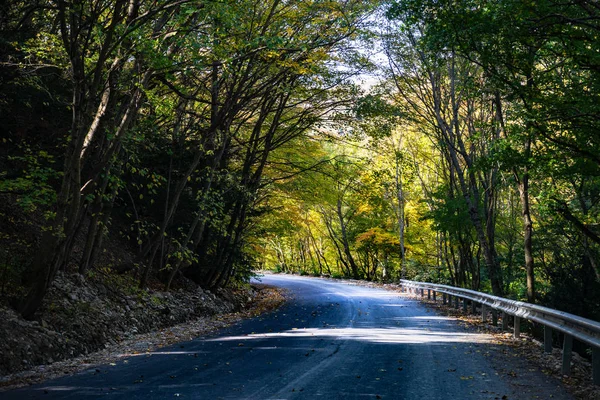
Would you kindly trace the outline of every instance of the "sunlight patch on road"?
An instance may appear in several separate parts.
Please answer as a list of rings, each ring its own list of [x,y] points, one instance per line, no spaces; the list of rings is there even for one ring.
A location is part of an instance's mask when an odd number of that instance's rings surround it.
[[[377,299],[393,299],[400,300],[400,298],[403,303],[407,301],[401,298],[398,293],[393,292],[377,291],[373,290],[365,291],[364,288],[359,288],[359,291],[352,287],[353,291],[348,291],[340,290],[336,288],[336,290],[322,293],[325,296],[335,296],[345,298],[350,298],[363,299],[366,301]]]
[[[80,387],[72,386],[45,386],[47,387],[36,388],[35,390],[41,391],[54,392],[61,392],[77,390],[81,389]]]
[[[119,358],[130,357],[134,357],[154,355],[195,355],[203,353],[209,353],[205,351],[164,351],[158,350],[156,351],[144,351],[133,353],[123,353],[118,355]]]
[[[390,319],[397,320],[406,320],[411,321],[416,319],[417,320],[424,320],[428,321],[432,320],[451,321],[455,321],[458,319],[451,317],[442,316],[430,315],[424,315],[426,316],[421,316],[399,317],[395,317]]]
[[[460,332],[451,332],[429,331],[421,329],[381,328],[349,328],[313,328],[295,329],[277,333],[273,332],[265,333],[253,334],[245,336],[232,336],[221,338],[210,339],[207,341],[239,341],[258,340],[268,338],[288,338],[292,339],[307,338],[333,338],[345,340],[353,340],[380,343],[427,344],[442,343],[490,343],[494,341],[492,335]]]

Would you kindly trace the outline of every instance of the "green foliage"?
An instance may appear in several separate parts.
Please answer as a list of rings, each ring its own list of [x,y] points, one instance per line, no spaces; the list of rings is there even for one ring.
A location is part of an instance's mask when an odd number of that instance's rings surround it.
[[[211,3],[141,0],[137,11],[113,0],[65,2],[63,12],[18,1],[1,11],[0,109],[3,121],[0,194],[10,205],[0,215],[11,226],[17,223],[9,208],[18,203],[19,213],[45,216],[46,236],[36,231],[13,240],[8,227],[0,237],[0,275],[5,283],[31,279],[30,289],[74,261],[88,277],[101,272],[140,295],[132,276],[114,277],[107,265],[99,265],[102,242],[118,241],[130,255],[127,265],[112,266],[135,275],[141,288],[154,278],[168,285],[182,274],[207,287],[245,284],[259,267],[294,273],[395,281],[405,271],[410,278],[490,290],[498,281],[508,296],[521,299],[528,295],[522,197],[528,199],[533,230],[533,260],[539,298],[550,305],[596,316],[600,258],[600,95],[598,11],[579,3],[466,0],[400,0],[386,3],[385,31],[369,32],[369,16],[379,2],[230,0]],[[356,43],[372,44],[380,36],[389,66],[382,67],[383,82],[365,92],[349,79],[359,71],[372,71],[374,65]],[[29,262],[26,256],[36,252],[35,243],[47,252]],[[583,306],[583,296],[570,298],[568,293],[586,293],[591,306]]]
[[[357,235],[356,240],[357,248],[365,250],[382,251],[386,253],[399,253],[399,240],[396,234],[382,230],[382,228],[376,227],[368,229],[367,231]]]
[[[396,127],[398,119],[401,115],[399,108],[389,99],[385,97],[385,92],[373,92],[359,98],[354,107],[354,112],[357,119],[356,123],[359,135],[367,135],[374,139],[382,139],[391,135],[394,128]]]
[[[16,195],[16,201],[26,212],[34,212],[38,207],[47,208],[56,201],[56,194],[53,185],[61,174],[54,169],[54,157],[43,150],[35,152],[27,146],[21,149],[23,156],[9,156],[8,160],[13,166],[12,168],[20,170],[19,176],[12,178],[8,178],[8,171],[0,172],[0,193],[10,193]],[[52,218],[52,212],[47,212],[47,218]]]

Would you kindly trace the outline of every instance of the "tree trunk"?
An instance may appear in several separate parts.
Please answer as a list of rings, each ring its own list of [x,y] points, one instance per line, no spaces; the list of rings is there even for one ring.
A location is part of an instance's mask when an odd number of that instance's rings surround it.
[[[341,199],[338,199],[337,204],[337,213],[340,224],[341,230],[341,238],[344,251],[346,258],[351,269],[352,273],[354,279],[360,279],[359,269],[355,261],[350,249],[347,234],[347,230],[342,211],[342,203]]]
[[[405,248],[405,205],[404,192],[400,172],[399,157],[400,145],[399,143],[395,159],[395,173],[396,193],[398,205],[398,212],[397,216],[398,222],[399,239],[401,256],[401,278],[406,280],[406,271]]]
[[[535,288],[534,261],[532,247],[532,242],[533,226],[530,212],[529,195],[529,175],[526,167],[519,182],[518,186],[522,211],[524,240],[524,251],[526,272],[527,288],[527,298],[529,303],[535,303],[536,297]]]

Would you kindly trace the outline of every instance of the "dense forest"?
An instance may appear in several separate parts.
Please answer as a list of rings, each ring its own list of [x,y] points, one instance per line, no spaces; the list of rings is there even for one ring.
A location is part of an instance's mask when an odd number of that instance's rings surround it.
[[[208,289],[246,281],[258,269],[383,281],[410,279],[446,283],[546,305],[593,318],[600,316],[600,5],[594,1],[440,0],[363,1],[359,0],[61,0],[5,1],[0,4],[0,116],[2,123],[0,162],[0,292],[25,318],[34,315],[58,272],[127,276],[142,289],[158,285],[168,290],[183,276]]]

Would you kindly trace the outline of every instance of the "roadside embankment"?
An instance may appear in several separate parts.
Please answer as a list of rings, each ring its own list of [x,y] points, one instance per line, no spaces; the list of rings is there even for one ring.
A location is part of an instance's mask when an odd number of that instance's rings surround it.
[[[87,366],[105,361],[103,357],[93,357],[93,353],[103,350],[110,359],[110,349],[124,343],[129,347],[116,352],[142,351],[190,338],[224,326],[238,319],[277,307],[284,299],[276,290],[260,285],[248,285],[233,289],[205,290],[190,283],[170,292],[133,290],[108,279],[84,279],[80,274],[63,274],[57,277],[41,309],[31,321],[25,320],[12,309],[5,306],[0,307],[0,367],[0,386],[13,385],[16,378],[7,374],[20,373],[21,377],[32,376],[49,371],[49,365],[58,361],[79,358],[76,362]],[[32,369],[33,373],[20,372]],[[75,365],[70,365],[69,372]]]

